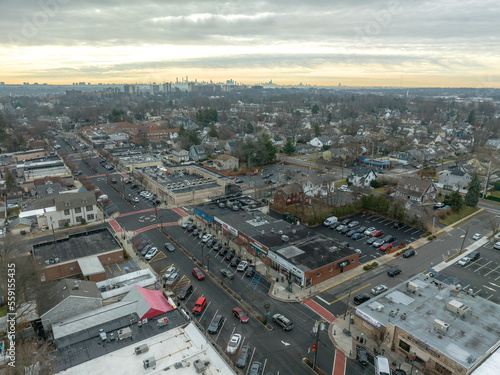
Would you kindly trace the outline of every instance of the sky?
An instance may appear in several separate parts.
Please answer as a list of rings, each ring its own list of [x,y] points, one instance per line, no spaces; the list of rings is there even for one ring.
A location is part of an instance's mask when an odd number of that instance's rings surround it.
[[[267,0],[246,1],[232,0],[84,0],[0,0],[0,81],[9,84],[29,83],[70,84],[74,82],[107,83],[157,83],[168,82],[188,76],[190,80],[222,82],[231,79],[243,84],[253,84],[272,81],[278,84],[307,84],[325,86],[359,86],[500,88],[500,1],[496,0]]]

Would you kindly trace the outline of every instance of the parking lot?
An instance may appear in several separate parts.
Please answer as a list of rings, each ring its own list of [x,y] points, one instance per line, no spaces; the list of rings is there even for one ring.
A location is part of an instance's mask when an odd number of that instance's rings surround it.
[[[383,232],[380,238],[391,235],[397,238],[392,242],[393,246],[397,246],[403,241],[408,244],[418,239],[424,232],[421,230],[405,225],[399,228],[394,228],[395,221],[369,214],[359,214],[348,218],[354,221],[358,221],[357,225],[348,229],[355,230],[365,226],[367,228],[372,227]],[[360,263],[365,263],[384,255],[386,254],[378,247],[374,247],[369,243],[370,237],[366,235],[357,240],[351,238],[342,233],[337,230],[322,226],[314,229],[330,238],[336,239],[340,243],[347,242],[351,248],[357,249],[361,250],[360,257]]]
[[[446,268],[440,273],[436,274],[435,280],[450,284],[460,284],[463,289],[471,289],[473,294],[489,300],[500,305],[500,251],[493,249],[492,244],[487,244],[477,249],[480,253],[480,258],[475,261],[471,262],[464,266],[460,266],[458,262]]]

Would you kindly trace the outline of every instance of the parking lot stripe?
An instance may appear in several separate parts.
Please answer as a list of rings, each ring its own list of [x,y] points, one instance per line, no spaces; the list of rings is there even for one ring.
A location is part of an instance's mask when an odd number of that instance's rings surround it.
[[[490,261],[484,265],[480,266],[479,268],[474,271],[475,272],[479,271],[481,269],[491,263],[493,262],[491,261]]]
[[[484,285],[482,286],[494,292],[496,292],[496,290],[487,286]]]
[[[419,230],[417,230],[411,233],[411,235],[413,235],[421,231]],[[413,229],[413,228],[412,227],[412,229]]]
[[[347,294],[329,303],[329,305],[331,305],[343,299],[349,295]],[[351,295],[356,292],[365,288],[371,285],[371,283],[369,283],[365,285],[364,286],[357,289],[351,292]]]
[[[487,276],[491,273],[497,270],[500,266],[497,266],[497,267],[493,269],[484,275],[485,276]]]
[[[491,282],[488,283],[498,288],[500,288],[500,286],[495,284]]]
[[[410,227],[410,228],[404,231],[405,233],[411,230],[412,230],[414,229]]]

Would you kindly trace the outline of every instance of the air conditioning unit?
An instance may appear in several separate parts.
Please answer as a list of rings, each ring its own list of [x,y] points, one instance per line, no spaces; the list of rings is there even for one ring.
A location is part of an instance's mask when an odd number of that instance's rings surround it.
[[[282,242],[288,243],[289,241],[289,237],[286,235],[282,235],[281,238]]]
[[[447,333],[447,332],[449,328],[449,324],[441,320],[437,319],[435,319],[434,322],[434,329],[442,333]]]
[[[156,366],[156,360],[154,356],[144,360],[143,363],[145,369],[150,368],[152,368]]]
[[[147,344],[142,344],[142,345],[135,347],[135,349],[134,350],[136,355],[138,355],[146,352],[149,351],[149,348]]]
[[[198,359],[193,362],[194,367],[196,371],[196,373],[204,373],[206,370],[206,366],[204,362]]]

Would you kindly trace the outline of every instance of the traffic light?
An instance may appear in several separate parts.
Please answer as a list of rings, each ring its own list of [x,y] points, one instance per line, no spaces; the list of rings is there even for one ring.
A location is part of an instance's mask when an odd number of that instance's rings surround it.
[[[314,343],[312,345],[312,352],[316,351],[316,347],[318,347],[316,345],[318,344]]]

